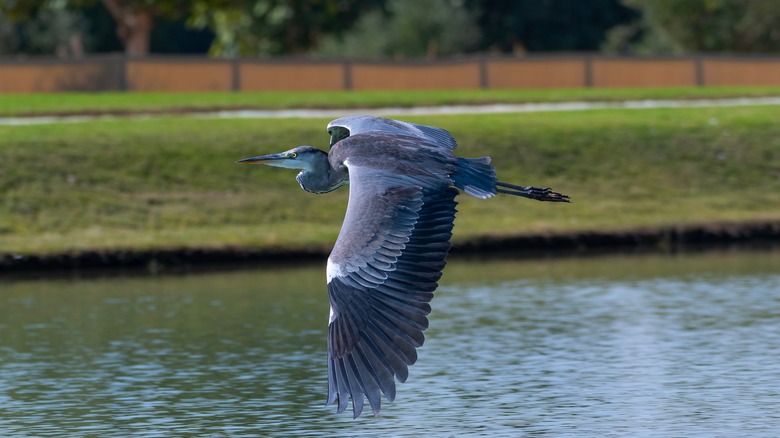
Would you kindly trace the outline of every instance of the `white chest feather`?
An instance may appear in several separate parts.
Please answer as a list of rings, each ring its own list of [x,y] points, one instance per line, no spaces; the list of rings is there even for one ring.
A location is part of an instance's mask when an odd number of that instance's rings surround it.
[[[329,318],[328,325],[329,325],[334,321],[335,317],[335,315],[333,307],[331,306],[329,310]]]
[[[343,276],[343,271],[339,265],[331,261],[330,257],[327,262],[326,275],[327,283],[330,283],[333,278],[336,277]]]

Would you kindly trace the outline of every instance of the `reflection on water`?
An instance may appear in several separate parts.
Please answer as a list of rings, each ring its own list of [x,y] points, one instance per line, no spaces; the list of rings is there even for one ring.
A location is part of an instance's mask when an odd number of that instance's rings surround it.
[[[407,383],[399,385],[396,402],[384,404],[381,418],[368,415],[355,420],[325,407],[327,298],[322,266],[163,277],[13,281],[0,279],[0,436],[126,436],[131,433],[149,436],[211,435],[218,436],[419,436],[424,433],[434,436],[776,436],[780,419],[780,253],[767,251],[666,256],[608,257],[534,261],[451,261],[434,302],[430,331]]]

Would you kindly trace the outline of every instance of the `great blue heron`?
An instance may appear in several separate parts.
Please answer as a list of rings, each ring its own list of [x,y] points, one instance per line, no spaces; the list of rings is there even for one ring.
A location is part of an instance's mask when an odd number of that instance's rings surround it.
[[[408,377],[408,367],[417,361],[416,348],[423,344],[433,292],[437,288],[449,249],[459,190],[483,199],[502,193],[544,201],[569,202],[569,197],[546,188],[526,187],[497,181],[490,158],[457,158],[452,154],[457,144],[450,133],[440,128],[369,116],[352,116],[329,122],[330,153],[308,146],[300,146],[285,152],[242,159],[239,163],[258,163],[301,170],[296,178],[303,189],[313,193],[326,193],[348,183],[350,187],[348,206],[342,228],[327,262],[327,286],[330,303],[328,334],[328,404],[338,403],[337,412],[344,412],[351,397],[354,419],[361,415],[366,397],[375,416],[379,414],[382,394],[391,402],[396,394],[395,379],[403,383]]]

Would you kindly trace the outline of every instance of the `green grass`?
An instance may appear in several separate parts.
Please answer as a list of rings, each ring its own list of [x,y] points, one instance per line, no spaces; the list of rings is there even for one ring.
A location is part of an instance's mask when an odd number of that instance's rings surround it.
[[[347,189],[318,197],[299,190],[292,170],[234,164],[237,158],[283,150],[299,144],[326,145],[325,119],[231,120],[205,120],[167,116],[161,118],[0,128],[0,253],[53,253],[73,250],[248,246],[258,248],[328,247],[337,235],[345,209]],[[502,181],[548,186],[572,196],[574,203],[568,205],[535,202],[506,196],[484,201],[462,196],[455,232],[456,243],[481,236],[661,226],[780,218],[780,113],[772,106],[726,108],[606,110],[580,112],[406,117],[410,120],[448,128],[459,141],[459,156],[492,155]]]
[[[674,88],[574,88],[570,89],[480,90],[385,91],[323,92],[292,92],[232,93],[228,92],[206,93],[67,93],[3,95],[0,101],[0,116],[94,113],[118,113],[152,111],[188,111],[244,108],[267,109],[294,108],[332,108],[400,106],[404,107],[426,105],[508,103],[579,101],[609,101],[643,99],[679,99],[780,96],[780,87],[678,87]]]

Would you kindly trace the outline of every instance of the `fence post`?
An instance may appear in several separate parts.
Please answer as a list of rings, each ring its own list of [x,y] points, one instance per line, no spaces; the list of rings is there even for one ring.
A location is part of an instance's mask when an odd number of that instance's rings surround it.
[[[127,69],[128,69],[127,55],[123,54],[118,56],[119,89],[123,92],[128,92],[127,74],[128,75]]]
[[[343,62],[343,87],[345,91],[349,91],[353,89],[352,76],[352,65],[350,60],[345,59]]]
[[[231,61],[231,79],[232,91],[235,92],[241,91],[240,61],[238,57],[234,57]]]
[[[593,63],[592,56],[586,55],[583,59],[584,79],[583,83],[584,87],[589,88],[593,87]]]
[[[478,60],[479,74],[479,81],[481,89],[486,89],[490,88],[487,61],[484,56],[480,56]]]
[[[701,54],[694,57],[695,78],[697,86],[701,87],[706,85],[706,79],[704,69],[703,60]]]

